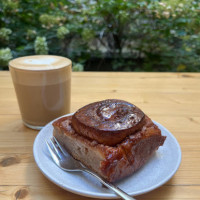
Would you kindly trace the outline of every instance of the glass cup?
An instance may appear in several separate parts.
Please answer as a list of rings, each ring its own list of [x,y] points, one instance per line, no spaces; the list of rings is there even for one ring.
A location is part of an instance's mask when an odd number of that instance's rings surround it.
[[[34,129],[39,130],[45,125],[52,120],[56,118],[65,114],[70,113],[71,89],[71,70],[72,62],[67,58],[62,57],[58,56],[46,55],[37,55],[33,56],[20,57],[9,62],[9,70],[10,70],[14,86],[23,122],[27,127]]]

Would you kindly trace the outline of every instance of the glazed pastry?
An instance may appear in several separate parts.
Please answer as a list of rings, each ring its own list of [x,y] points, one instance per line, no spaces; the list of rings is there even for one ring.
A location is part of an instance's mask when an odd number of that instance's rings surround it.
[[[134,133],[141,128],[144,124],[144,113],[138,108],[132,104],[125,101],[112,99],[97,102],[87,105],[80,109],[73,115],[72,120],[73,127],[77,133],[84,136],[95,140],[99,143],[110,145],[115,145],[122,141],[127,136]]]
[[[60,143],[62,143],[69,153],[76,159],[82,162],[86,166],[110,182],[116,181],[131,174],[143,166],[152,155],[165,141],[166,137],[161,135],[161,132],[157,126],[138,108],[130,103],[120,100],[111,99],[90,104],[78,110],[74,115],[60,118],[53,123],[54,129],[54,135]]]

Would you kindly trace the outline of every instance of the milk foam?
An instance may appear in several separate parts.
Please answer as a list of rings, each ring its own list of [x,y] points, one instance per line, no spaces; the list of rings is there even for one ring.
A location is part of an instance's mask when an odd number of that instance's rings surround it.
[[[71,61],[69,59],[62,57],[58,56],[46,55],[38,55],[34,56],[29,56],[18,58],[14,60],[9,63],[10,66],[15,68],[27,70],[48,70],[57,69],[71,65]]]
[[[34,58],[30,59],[25,59],[23,62],[26,64],[41,65],[49,65],[53,64],[56,60],[59,60],[54,57],[49,57],[51,58],[46,58],[32,59]]]

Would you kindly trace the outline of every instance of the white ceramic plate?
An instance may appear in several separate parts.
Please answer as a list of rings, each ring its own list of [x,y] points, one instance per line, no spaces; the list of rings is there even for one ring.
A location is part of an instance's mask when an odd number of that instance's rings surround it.
[[[120,181],[114,184],[129,194],[133,196],[142,194],[153,190],[157,188],[165,183],[174,175],[178,168],[180,164],[181,160],[181,150],[179,145],[177,141],[173,135],[164,127],[158,123],[154,122],[162,130],[162,135],[167,136],[167,138],[163,146],[159,148],[152,158],[146,163],[147,164],[131,176]],[[39,133],[36,138],[34,143],[33,150],[34,157],[37,164],[42,173],[51,181],[62,188],[68,191],[84,196],[96,198],[109,199],[115,198],[117,197],[113,192],[106,188],[101,186],[103,185],[90,175],[85,173],[79,172],[65,172],[58,168],[51,158],[46,145],[45,140],[49,140],[52,136],[53,132],[52,122],[44,127]]]

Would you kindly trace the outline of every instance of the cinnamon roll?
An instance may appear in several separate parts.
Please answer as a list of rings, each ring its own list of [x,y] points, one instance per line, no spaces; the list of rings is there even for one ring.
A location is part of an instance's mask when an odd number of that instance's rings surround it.
[[[100,143],[107,145],[115,145],[122,141],[127,136],[134,133],[141,128],[144,124],[144,113],[138,108],[134,105],[125,101],[121,100],[113,99],[106,100],[97,102],[87,105],[80,109],[73,115],[72,120],[73,127],[76,131],[78,133],[84,136],[95,140]]]
[[[147,116],[138,108],[132,104],[121,100],[109,99],[87,105],[79,109],[76,113],[71,116],[63,117],[57,120],[53,123],[54,129],[54,135],[57,139],[67,150],[74,158],[82,162],[86,166],[110,182],[116,181],[131,174],[143,166],[146,162],[159,147],[163,145],[166,137],[161,135],[160,129],[153,123],[151,119]]]

